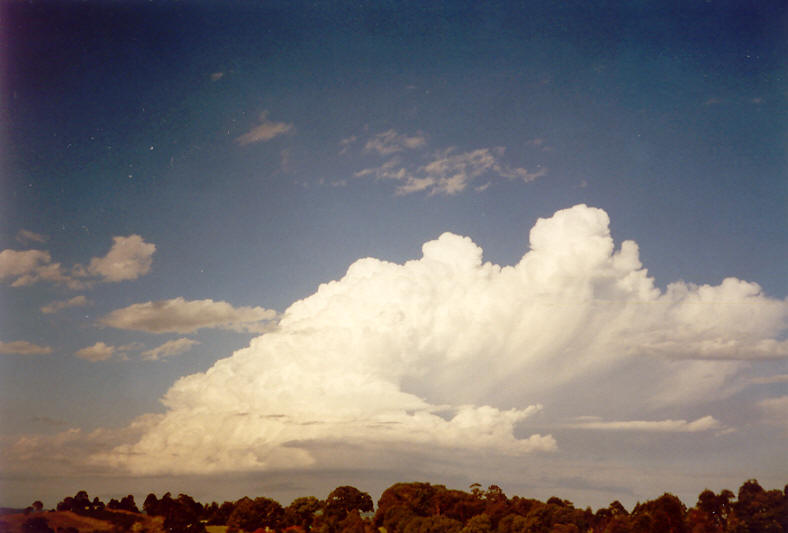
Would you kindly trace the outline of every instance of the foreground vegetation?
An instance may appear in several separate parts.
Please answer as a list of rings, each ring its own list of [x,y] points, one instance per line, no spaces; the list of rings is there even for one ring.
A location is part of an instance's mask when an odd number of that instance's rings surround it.
[[[553,497],[544,502],[517,496],[509,498],[494,484],[485,490],[476,483],[466,492],[427,483],[397,483],[381,494],[374,514],[372,498],[368,494],[350,486],[337,487],[324,501],[312,496],[298,498],[286,507],[267,497],[243,498],[234,502],[202,504],[183,493],[174,498],[168,493],[159,498],[150,493],[139,510],[133,496],[104,503],[82,491],[58,503],[56,510],[44,512],[42,502],[36,502],[21,514],[0,516],[0,532],[50,533],[116,532],[231,533],[273,531],[281,533],[536,533],[788,533],[788,485],[782,490],[765,490],[754,480],[748,480],[740,487],[737,496],[727,489],[719,493],[704,489],[693,508],[688,508],[674,495],[666,493],[654,500],[637,504],[630,513],[618,500],[596,511],[575,508],[572,502]]]

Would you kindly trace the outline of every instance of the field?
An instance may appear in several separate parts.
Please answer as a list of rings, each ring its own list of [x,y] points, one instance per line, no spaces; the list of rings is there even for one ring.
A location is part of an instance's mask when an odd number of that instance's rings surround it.
[[[158,517],[151,517],[118,511],[109,511],[104,515],[110,520],[106,520],[80,515],[70,511],[48,511],[50,512],[33,513],[26,515],[22,513],[0,515],[0,533],[22,533],[22,526],[26,520],[35,517],[42,517],[46,519],[49,527],[56,531],[60,528],[74,528],[80,533],[99,531],[112,531],[116,524],[130,522],[137,518],[143,518],[139,521],[141,527],[152,533],[162,530],[162,519]],[[129,531],[135,530],[132,526]]]

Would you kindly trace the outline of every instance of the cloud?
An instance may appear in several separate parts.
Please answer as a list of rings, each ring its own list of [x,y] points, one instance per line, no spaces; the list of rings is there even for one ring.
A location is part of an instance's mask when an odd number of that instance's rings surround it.
[[[683,420],[641,421],[643,420],[630,421],[590,421],[582,422],[572,425],[571,427],[583,429],[622,431],[668,432],[697,432],[720,428],[719,422],[711,416],[706,416],[691,422]]]
[[[35,233],[31,231],[25,229],[21,229],[16,236],[16,240],[22,243],[33,242],[41,244],[45,243],[49,239],[44,235]]]
[[[776,375],[764,377],[752,378],[748,381],[753,384],[761,384],[784,383],[788,383],[788,374],[780,374]]]
[[[355,177],[373,177],[379,180],[390,180],[399,182],[395,192],[400,195],[424,192],[430,195],[453,195],[462,192],[473,182],[483,178],[485,182],[475,188],[480,192],[489,187],[489,177],[495,177],[530,182],[547,174],[547,169],[543,168],[533,173],[524,168],[512,167],[503,162],[504,147],[480,149],[458,153],[453,147],[437,153],[425,164],[413,169],[408,167],[397,157],[391,159],[379,166],[365,169],[355,173]]]
[[[717,286],[676,283],[661,292],[640,263],[637,243],[625,240],[617,249],[610,235],[608,214],[581,204],[537,221],[530,233],[530,248],[516,265],[501,266],[482,261],[482,250],[468,238],[448,233],[423,245],[421,258],[397,264],[367,257],[352,264],[341,279],[322,284],[314,294],[289,306],[275,327],[206,371],[180,378],[162,398],[166,413],[147,419],[140,438],[92,456],[92,462],[140,474],[336,468],[345,465],[372,471],[395,455],[398,465],[467,463],[468,457],[513,457],[556,450],[559,444],[551,435],[529,434],[529,421],[554,399],[565,401],[584,393],[598,406],[613,405],[634,423],[590,421],[606,428],[698,432],[718,426],[716,419],[642,421],[659,405],[682,410],[735,392],[743,360],[788,356],[783,342],[787,302],[766,297],[755,284],[729,278]],[[168,323],[162,309],[188,304],[177,300],[128,308],[122,313],[145,318],[129,322],[147,330],[190,330],[198,326],[192,321]],[[712,358],[714,346],[723,353]]]
[[[366,142],[364,149],[365,152],[375,152],[382,156],[387,156],[399,152],[421,148],[426,145],[426,138],[423,134],[419,134],[412,136],[397,133],[395,130],[391,129],[387,131],[377,134]]]
[[[190,301],[180,297],[169,300],[151,301],[131,305],[111,312],[99,320],[102,324],[120,329],[143,331],[151,333],[191,333],[203,328],[219,328],[240,331],[262,332],[267,322],[276,318],[276,312],[262,307],[234,307],[227,302],[208,299]]]
[[[281,122],[272,122],[267,119],[268,111],[263,111],[259,116],[260,123],[248,132],[236,138],[236,142],[243,146],[261,141],[265,142],[269,141],[278,136],[290,133],[294,128],[293,124]]]
[[[150,360],[157,360],[164,357],[168,357],[180,354],[185,352],[200,342],[186,338],[178,338],[180,339],[171,340],[153,349],[142,352],[142,358]]]
[[[210,75],[210,77],[211,81],[215,82],[219,80],[224,76],[224,72],[215,72]]]
[[[79,350],[74,354],[80,358],[92,362],[104,361],[111,358],[116,349],[114,346],[109,346],[102,342],[98,342],[92,346],[90,346]]]
[[[0,354],[38,355],[50,354],[52,352],[52,348],[48,346],[42,346],[31,343],[27,341],[18,341],[6,342],[0,341]]]
[[[55,313],[63,309],[74,307],[80,307],[89,305],[89,302],[84,295],[79,295],[67,300],[61,301],[54,301],[41,307],[41,312],[45,314],[50,314]]]
[[[759,402],[758,406],[764,415],[767,422],[775,425],[784,427],[785,430],[788,431],[788,395],[777,397],[769,398]]]
[[[90,274],[101,277],[103,281],[116,282],[135,279],[149,272],[152,264],[152,256],[156,249],[155,244],[147,243],[138,235],[131,235],[127,237],[113,236],[113,245],[105,257],[97,258],[92,258],[87,269]]]
[[[138,235],[131,235],[127,237],[113,236],[114,244],[106,256],[92,258],[87,269],[80,264],[74,265],[68,273],[59,262],[52,262],[50,253],[43,250],[28,250],[20,251],[7,249],[0,252],[0,281],[11,280],[11,286],[16,287],[28,286],[43,281],[65,286],[74,290],[88,289],[95,281],[115,282],[135,279],[149,272],[152,264],[152,256],[156,248],[154,244],[147,243]]]

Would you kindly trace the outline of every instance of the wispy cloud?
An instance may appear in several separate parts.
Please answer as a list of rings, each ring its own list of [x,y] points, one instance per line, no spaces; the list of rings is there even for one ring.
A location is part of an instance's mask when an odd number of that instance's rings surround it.
[[[42,244],[48,240],[47,236],[30,231],[25,229],[21,229],[16,236],[16,240],[24,244],[31,242]]]
[[[41,307],[41,312],[45,314],[50,314],[55,313],[63,309],[75,307],[81,307],[86,306],[90,303],[84,295],[79,295],[67,300],[58,301],[54,301]]]
[[[6,342],[0,341],[0,353],[5,354],[34,355],[44,355],[52,353],[52,348],[48,346],[43,346],[34,344],[27,341],[16,341]]]
[[[784,383],[788,383],[788,374],[780,374],[776,375],[764,377],[753,378],[749,380],[750,383],[755,384],[763,384]]]
[[[142,352],[142,358],[150,360],[157,360],[163,358],[181,354],[191,349],[194,345],[199,344],[199,342],[188,338],[178,338],[180,339],[170,340],[155,348]]]
[[[375,152],[382,156],[386,156],[407,150],[412,150],[424,147],[427,143],[426,138],[423,134],[418,134],[411,136],[400,134],[391,128],[390,130],[377,134],[366,142],[364,149],[367,152]]]
[[[570,425],[570,427],[585,429],[612,431],[633,431],[656,432],[697,432],[718,429],[721,427],[719,422],[711,416],[706,416],[690,422],[683,420],[671,420],[671,419],[655,421],[633,420],[635,421],[583,421]]]
[[[476,187],[476,191],[483,191],[490,186],[489,178],[495,177],[510,180],[519,180],[527,183],[547,174],[547,168],[542,168],[532,172],[524,168],[508,166],[503,159],[506,150],[502,147],[478,149],[466,152],[459,152],[453,147],[434,154],[426,163],[415,168],[410,168],[404,164],[400,158],[395,157],[376,167],[368,168],[355,173],[355,177],[373,177],[380,180],[389,180],[397,182],[396,193],[401,195],[424,192],[430,195],[453,195],[464,191],[475,181],[484,178],[486,182]]]
[[[242,146],[258,142],[267,142],[279,136],[292,132],[295,126],[291,123],[279,122],[275,122],[268,120],[268,111],[263,111],[259,117],[260,123],[248,132],[236,138],[236,142]]]
[[[191,333],[203,328],[217,328],[248,332],[262,332],[270,321],[278,317],[275,311],[259,307],[234,307],[227,302],[208,299],[190,301],[179,297],[173,299],[140,303],[113,311],[99,320],[101,324],[120,329],[143,331],[151,333]]]
[[[210,77],[211,81],[215,82],[219,80],[224,76],[224,72],[215,72],[210,75]]]

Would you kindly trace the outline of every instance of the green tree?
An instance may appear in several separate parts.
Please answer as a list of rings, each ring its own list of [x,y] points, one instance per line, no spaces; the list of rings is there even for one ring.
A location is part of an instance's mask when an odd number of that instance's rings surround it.
[[[344,519],[350,511],[371,512],[373,509],[373,503],[369,494],[351,486],[340,486],[333,490],[328,496],[325,503],[325,511],[326,515],[334,517],[340,520]]]
[[[244,497],[236,503],[233,511],[230,515],[227,522],[228,532],[247,531],[251,532],[261,528],[279,529],[281,520],[284,514],[284,510],[280,504],[271,498],[259,497],[252,500],[248,497]]]
[[[300,497],[293,500],[289,506],[285,508],[284,517],[284,524],[288,526],[295,525],[303,528],[308,531],[314,522],[316,513],[323,509],[323,503],[317,498],[312,495],[307,497]]]

